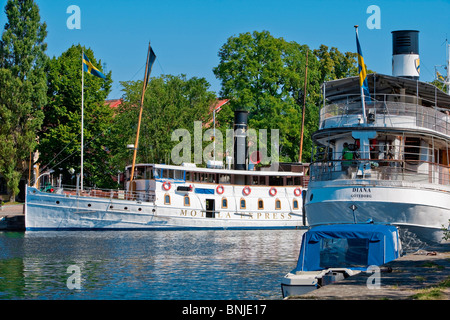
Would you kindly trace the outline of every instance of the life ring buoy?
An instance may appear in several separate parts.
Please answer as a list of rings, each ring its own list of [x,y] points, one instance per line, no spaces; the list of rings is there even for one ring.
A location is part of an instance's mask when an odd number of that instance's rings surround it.
[[[294,189],[294,195],[298,197],[299,196],[300,196],[302,192],[301,188],[298,187]]]
[[[271,189],[270,187],[269,193],[271,196],[275,196],[277,193],[277,189],[273,187]]]
[[[243,191],[242,191],[245,196],[248,196],[251,192],[251,188],[249,186],[245,186],[243,189]]]
[[[216,192],[220,195],[224,193],[224,189],[223,185],[218,185],[216,189]]]
[[[162,186],[164,187],[162,188],[166,191],[170,190],[171,186],[171,183],[169,181],[165,181]]]

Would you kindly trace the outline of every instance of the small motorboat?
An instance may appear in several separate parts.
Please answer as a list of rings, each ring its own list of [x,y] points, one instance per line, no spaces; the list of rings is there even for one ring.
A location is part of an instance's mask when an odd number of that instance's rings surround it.
[[[302,295],[323,286],[349,277],[369,269],[373,266],[380,266],[401,256],[401,244],[397,227],[392,225],[368,223],[364,224],[338,224],[313,227],[303,235],[300,252],[296,268],[289,273],[282,279],[281,286],[283,297]]]

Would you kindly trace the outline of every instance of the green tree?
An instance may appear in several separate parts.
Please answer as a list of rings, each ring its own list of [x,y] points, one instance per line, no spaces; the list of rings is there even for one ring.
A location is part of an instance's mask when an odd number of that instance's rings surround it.
[[[31,0],[8,0],[5,10],[8,21],[5,25],[0,44],[0,155],[0,172],[5,178],[12,201],[19,191],[18,187],[21,176],[28,167],[25,160],[29,158],[30,152],[34,150],[37,144],[36,135],[41,126],[43,118],[42,108],[46,102],[46,75],[44,69],[48,59],[45,53],[47,46],[44,41],[47,34],[45,23],[41,23],[38,6]]]
[[[65,183],[74,183],[73,178],[67,170],[73,168],[76,172],[80,172],[81,152],[81,114],[82,62],[81,58],[83,50],[91,62],[102,71],[101,61],[95,59],[93,51],[85,48],[80,45],[74,45],[57,58],[53,57],[50,61],[48,67],[48,103],[44,106],[45,117],[41,132],[39,145],[41,170],[48,168],[54,169],[56,174],[63,173]],[[111,89],[111,71],[104,80],[87,73],[84,74],[84,169],[85,175],[84,180],[85,186],[109,187],[113,185],[112,178],[116,173],[109,162],[109,144],[111,140],[109,136],[113,118],[113,110],[104,103]]]
[[[171,140],[172,132],[176,129],[186,129],[193,135],[194,129],[194,121],[207,121],[209,117],[209,110],[215,99],[215,94],[208,90],[211,85],[203,78],[194,77],[189,79],[184,75],[178,76],[164,75],[157,78],[151,78],[145,94],[138,155],[136,163],[171,163],[171,150],[179,142]],[[134,144],[136,135],[140,100],[142,89],[142,81],[122,82],[123,90],[123,103],[120,109],[120,113],[116,116],[114,128],[112,134],[116,142],[115,149],[111,152],[114,156],[114,161],[116,168],[123,168],[132,162],[132,152],[126,149],[126,144]],[[191,142],[195,141],[192,135]]]
[[[442,82],[436,79],[430,82],[427,82],[435,86],[439,89],[444,92],[447,92],[447,86]]]
[[[318,128],[319,108],[322,99],[320,87],[323,81],[350,76],[357,74],[357,67],[356,54],[348,52],[344,54],[339,52],[335,47],[330,50],[324,44],[317,50],[312,51],[308,46],[273,37],[268,31],[256,32],[231,36],[219,51],[220,64],[212,71],[222,83],[221,96],[232,99],[230,103],[224,110],[228,111],[217,117],[222,127],[229,127],[232,122],[230,110],[245,109],[249,111],[249,127],[256,129],[279,129],[280,139],[280,161],[298,161],[302,118],[302,110],[306,94],[306,102],[303,153],[302,161],[309,161],[311,148],[311,134]],[[307,89],[305,93],[305,78],[306,56],[308,52],[308,72]]]
[[[319,48],[314,50],[315,55],[319,61],[319,66],[320,78],[321,82],[344,78],[358,75],[357,54],[351,52],[341,53],[337,48],[333,47],[330,49],[325,45],[322,44]]]
[[[231,99],[229,109],[245,109],[249,111],[249,127],[256,129],[279,129],[280,139],[280,161],[297,161],[298,157],[301,127],[301,112],[303,105],[306,58],[306,51],[309,56],[308,86],[307,99],[308,106],[312,105],[315,98],[311,93],[317,91],[319,87],[318,76],[318,65],[311,50],[306,45],[302,46],[294,42],[288,42],[281,38],[274,38],[268,31],[247,33],[231,37],[227,41],[219,51],[220,63],[213,71],[222,84],[221,95]],[[225,122],[225,126],[233,121],[219,116],[217,120]],[[310,106],[307,110],[307,117],[310,117]]]

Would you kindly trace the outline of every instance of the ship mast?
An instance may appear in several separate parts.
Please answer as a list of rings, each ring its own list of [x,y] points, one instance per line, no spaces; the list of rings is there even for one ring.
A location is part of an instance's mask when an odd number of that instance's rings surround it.
[[[447,86],[447,94],[450,94],[450,44],[448,44],[448,41],[449,40],[445,39],[445,45],[447,60],[447,76],[446,83],[445,83]]]
[[[301,134],[300,147],[299,154],[299,158],[298,162],[302,162],[303,143],[304,131],[304,125],[305,113],[306,105],[307,85],[308,65],[308,55],[309,49],[307,49],[306,56],[305,74],[304,87],[304,97],[302,115],[302,119]]]
[[[149,43],[146,64],[144,79],[143,87],[142,92],[140,104],[140,109],[138,123],[136,138],[134,146],[134,150],[133,157],[131,173],[129,185],[129,190],[127,191],[131,192],[132,190],[132,183],[133,181],[135,168],[137,152],[139,143],[140,130],[142,118],[144,98],[148,80],[151,70],[149,70],[149,65],[151,57],[151,46],[149,41]]]
[[[435,76],[437,80],[445,85],[446,89],[446,93],[450,95],[450,44],[448,43],[448,39],[445,40],[446,56],[446,65],[436,65],[435,68]],[[447,74],[445,79],[438,71],[438,67],[443,67],[447,70]]]

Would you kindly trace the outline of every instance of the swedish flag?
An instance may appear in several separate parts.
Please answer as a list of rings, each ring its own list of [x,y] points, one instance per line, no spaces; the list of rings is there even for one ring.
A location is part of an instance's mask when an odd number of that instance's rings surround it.
[[[104,79],[106,78],[104,74],[103,73],[99,71],[99,69],[94,66],[83,52],[83,65],[84,71],[89,73],[93,75]]]
[[[438,80],[444,82],[445,82],[445,78],[441,75],[443,74],[441,74],[437,71],[436,70],[436,75]]]
[[[370,99],[370,95],[369,90],[367,78],[367,73],[362,52],[359,41],[358,33],[358,29],[356,27],[356,42],[357,46],[358,64],[360,85],[363,89],[364,97],[365,95],[365,100]]]

